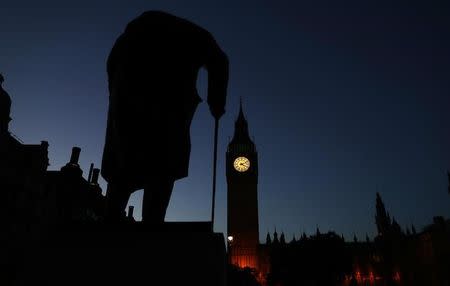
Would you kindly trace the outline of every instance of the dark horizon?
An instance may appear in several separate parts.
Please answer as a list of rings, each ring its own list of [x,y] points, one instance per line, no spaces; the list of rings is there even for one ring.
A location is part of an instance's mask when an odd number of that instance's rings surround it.
[[[0,71],[5,77],[4,87],[12,98],[11,131],[26,143],[49,141],[50,170],[57,170],[68,162],[72,146],[82,147],[80,162],[86,178],[90,162],[100,166],[105,134],[107,102],[106,58],[115,40],[129,21],[147,10],[163,10],[192,21],[208,29],[228,54],[230,61],[230,83],[225,117],[221,120],[217,189],[216,231],[226,233],[226,201],[225,152],[238,114],[239,98],[243,96],[243,106],[250,131],[259,153],[259,206],[260,238],[263,242],[267,231],[284,231],[287,240],[302,233],[313,234],[318,226],[322,232],[334,230],[350,241],[355,233],[362,241],[367,233],[373,238],[375,231],[375,192],[380,193],[389,212],[404,227],[414,224],[417,230],[430,223],[435,215],[450,217],[447,171],[450,167],[450,55],[450,8],[444,1],[402,4],[380,1],[367,3],[322,1],[312,4],[279,1],[275,4],[232,1],[212,4],[206,1],[172,2],[155,1],[150,4],[140,0],[128,5],[116,1],[68,4],[48,0],[39,2],[17,1],[0,4]],[[206,104],[206,77],[203,71],[199,79],[199,92],[204,102],[199,107],[191,128],[192,148],[189,178],[176,182],[167,220],[206,221],[210,218],[213,121]],[[141,193],[132,196],[130,204],[135,206],[135,217],[139,218],[141,211]],[[103,193],[107,185],[102,180]]]

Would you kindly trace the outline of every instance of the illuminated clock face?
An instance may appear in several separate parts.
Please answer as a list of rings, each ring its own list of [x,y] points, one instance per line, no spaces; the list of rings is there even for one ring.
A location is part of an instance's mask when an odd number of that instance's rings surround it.
[[[250,160],[245,157],[239,157],[234,160],[234,164],[233,164],[235,169],[239,172],[244,172],[248,170],[250,166]]]

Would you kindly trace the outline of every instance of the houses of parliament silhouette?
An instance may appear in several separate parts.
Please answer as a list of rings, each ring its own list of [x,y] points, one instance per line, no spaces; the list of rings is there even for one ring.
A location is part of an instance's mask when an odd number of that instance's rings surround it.
[[[396,220],[387,211],[380,195],[376,193],[376,211],[375,220],[378,234],[372,241],[367,237],[365,241],[345,241],[343,237],[333,232],[321,232],[318,228],[315,234],[308,236],[304,233],[288,241],[284,233],[268,233],[265,243],[259,242],[258,187],[258,155],[255,143],[250,138],[249,127],[241,104],[235,125],[234,135],[226,150],[227,204],[227,220],[228,268],[228,285],[448,285],[450,281],[450,221],[436,216],[431,224],[419,232],[412,226],[402,229]],[[36,243],[62,226],[73,226],[82,223],[101,224],[105,216],[105,198],[98,183],[100,170],[91,165],[87,178],[83,178],[83,173],[78,163],[81,149],[74,146],[69,162],[58,171],[48,171],[48,144],[45,140],[39,144],[31,145],[20,142],[9,130],[11,98],[0,84],[0,187],[2,199],[0,219],[2,233],[0,237],[3,254],[0,258],[0,281],[2,285],[23,285],[14,283],[22,273],[20,268],[30,256],[23,252],[31,250],[22,246]],[[131,224],[135,223],[133,216],[133,207],[129,208],[128,215],[124,219]]]
[[[227,232],[229,263],[250,271],[261,284],[266,285],[450,285],[450,221],[440,216],[434,217],[432,223],[418,233],[413,224],[403,229],[396,220],[389,214],[379,193],[376,193],[376,206],[375,223],[378,235],[372,240],[366,235],[365,241],[358,241],[355,235],[352,241],[345,241],[344,237],[332,231],[323,233],[317,228],[316,233],[308,237],[304,232],[288,242],[284,233],[278,234],[276,230],[273,234],[267,233],[265,244],[259,242],[258,189],[258,154],[255,143],[250,139],[248,122],[245,117],[241,103],[239,112],[235,125],[234,135],[228,146],[226,155],[227,199]],[[450,191],[450,174],[449,176],[449,193]]]

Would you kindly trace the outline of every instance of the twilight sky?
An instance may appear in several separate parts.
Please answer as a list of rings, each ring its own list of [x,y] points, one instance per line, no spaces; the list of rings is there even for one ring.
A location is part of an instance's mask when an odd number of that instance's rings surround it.
[[[354,233],[361,238],[374,235],[375,192],[380,191],[387,208],[402,226],[414,224],[418,230],[431,221],[434,215],[450,216],[450,199],[447,189],[446,171],[450,166],[450,7],[449,1],[345,1],[234,0],[222,1],[179,0],[175,1],[55,1],[50,0],[32,1],[0,1],[0,70],[6,78],[4,86],[13,99],[10,130],[28,144],[49,140],[50,170],[60,169],[69,159],[72,146],[82,147],[80,162],[86,176],[91,162],[100,165],[104,140],[108,99],[106,71],[106,59],[113,44],[128,22],[147,10],[163,10],[192,21],[210,31],[230,58],[230,80],[226,114],[221,121],[218,169],[216,231],[226,232],[226,202],[225,151],[238,111],[239,97],[242,96],[251,134],[258,148],[260,169],[259,196],[260,238],[276,227],[290,239],[304,231],[310,235],[318,226],[323,231],[332,229],[350,239]],[[211,200],[213,120],[205,102],[198,107],[191,129],[192,147],[189,177],[176,183],[168,212],[168,220],[209,221]],[[136,217],[140,219],[142,191],[134,194],[130,203],[136,206]],[[200,95],[206,100],[206,73],[202,71],[198,84]]]

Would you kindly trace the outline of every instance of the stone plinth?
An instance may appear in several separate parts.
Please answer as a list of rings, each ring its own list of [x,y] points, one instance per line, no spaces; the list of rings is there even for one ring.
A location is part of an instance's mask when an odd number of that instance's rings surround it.
[[[27,248],[23,269],[20,273],[17,285],[56,285],[60,286],[73,285],[196,285],[225,286],[225,251],[224,238],[222,233],[212,233],[210,223],[197,222],[193,223],[185,223],[167,223],[157,226],[147,225],[140,223],[128,223],[120,225],[74,225],[58,231],[43,243]]]

